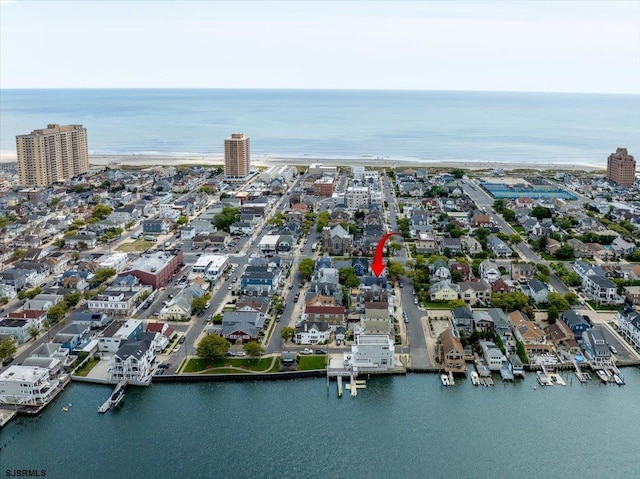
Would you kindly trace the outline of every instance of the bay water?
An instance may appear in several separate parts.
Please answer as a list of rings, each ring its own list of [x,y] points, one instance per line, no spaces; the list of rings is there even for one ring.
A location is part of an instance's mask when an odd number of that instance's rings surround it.
[[[496,382],[495,387],[473,387],[468,379],[459,378],[454,388],[441,388],[438,376],[413,374],[391,377],[371,377],[356,397],[337,397],[336,384],[317,379],[270,382],[152,384],[149,388],[129,388],[120,409],[101,415],[96,411],[112,390],[108,387],[73,383],[36,419],[10,422],[0,433],[0,461],[3,469],[45,469],[48,477],[135,478],[160,477],[209,478],[544,478],[640,478],[638,435],[640,431],[640,369],[622,369],[627,384],[623,387],[604,385],[595,380],[581,385],[570,371],[563,373],[568,386],[539,387],[533,374],[515,383]]]

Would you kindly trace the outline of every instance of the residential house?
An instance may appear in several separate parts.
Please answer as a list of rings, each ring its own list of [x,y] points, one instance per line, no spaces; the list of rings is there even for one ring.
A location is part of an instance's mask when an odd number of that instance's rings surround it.
[[[121,345],[114,355],[110,358],[108,368],[109,379],[114,382],[118,382],[124,379],[128,380],[132,384],[149,384],[154,367],[156,356],[156,350],[149,339],[144,339],[135,341],[128,341]],[[155,335],[159,333],[143,333]]]
[[[515,291],[516,289],[515,285],[509,279],[509,282],[499,279],[492,282],[491,287],[492,293],[506,293]]]
[[[440,354],[440,362],[446,372],[458,373],[462,373],[466,372],[466,365],[464,357],[464,349],[459,339],[451,329],[447,329],[440,334],[439,339],[440,344],[439,348]]]
[[[593,300],[598,304],[615,304],[622,303],[623,299],[617,294],[617,286],[615,283],[603,276],[598,276],[593,275],[587,276],[583,279],[583,290],[585,295],[589,298]]]
[[[470,255],[474,255],[482,253],[483,249],[481,243],[474,238],[469,236],[465,236],[461,238],[461,239],[464,250]]]
[[[487,239],[487,247],[495,256],[499,258],[503,258],[510,257],[513,252],[509,246],[497,236],[491,235]]]
[[[507,360],[502,352],[494,342],[488,341],[480,341],[480,345],[482,350],[484,359],[490,371],[500,371],[503,365]]]
[[[491,286],[486,280],[478,280],[474,281],[467,281],[458,284],[460,291],[460,298],[464,300],[467,304],[474,305],[490,301],[492,292]]]
[[[615,320],[619,332],[622,337],[638,351],[640,351],[640,314],[632,307],[628,306],[616,313]]]
[[[572,248],[574,252],[574,256],[577,258],[592,258],[594,255],[594,251],[588,246],[577,238],[570,238],[565,242]]]
[[[438,245],[435,233],[431,232],[418,232],[415,245],[417,253],[427,254],[431,254],[435,253],[438,249]]]
[[[558,346],[563,348],[570,354],[581,354],[582,351],[579,344],[576,340],[573,332],[565,322],[561,321],[557,321],[553,324],[549,325],[547,329],[548,335],[552,342]]]
[[[524,263],[512,262],[511,267],[510,275],[512,280],[523,284],[535,277],[536,271],[534,265],[528,263]]]
[[[15,404],[37,406],[47,404],[59,391],[59,380],[52,380],[48,369],[44,368],[27,366],[11,365],[0,374],[0,404]]]
[[[448,265],[445,261],[441,259],[437,259],[431,266],[432,276],[432,281],[436,282],[439,281],[451,280],[451,273]]]
[[[331,329],[328,322],[314,321],[316,322],[308,321],[303,321],[296,327],[295,338],[295,342],[299,344],[323,344],[329,341],[331,333]]]
[[[481,310],[475,310],[472,312],[473,318],[473,324],[474,330],[481,332],[490,332],[494,331],[494,320],[492,316],[489,311]]]
[[[609,364],[611,358],[611,353],[603,333],[600,327],[594,327],[585,331],[583,335],[582,344],[583,349],[588,360],[597,365]]]
[[[127,341],[137,341],[140,335],[143,331],[143,321],[130,319],[125,321],[121,320],[117,320],[110,323],[98,336],[98,351],[105,353],[113,353],[117,352],[121,345]]]
[[[244,296],[238,300],[235,305],[235,311],[242,312],[259,313],[264,319],[269,311],[270,303],[270,298],[248,296]]]
[[[480,263],[479,268],[480,278],[490,283],[492,283],[497,280],[501,278],[501,273],[498,266],[495,261],[491,260],[484,260]]]
[[[494,333],[500,337],[507,351],[515,351],[515,347],[516,347],[510,320],[504,311],[500,308],[489,308],[487,311],[493,322]]]
[[[4,318],[0,320],[0,339],[9,338],[16,340],[20,344],[27,342],[31,337],[29,333],[31,328],[34,327],[34,321],[22,319]]]
[[[473,332],[474,325],[473,322],[473,314],[470,308],[466,307],[459,307],[453,309],[451,319],[452,328],[456,330],[459,336],[464,336],[469,337]]]
[[[533,278],[528,281],[528,287],[526,291],[529,297],[533,299],[535,303],[540,304],[546,304],[548,295],[550,292],[548,286],[540,280]]]
[[[587,318],[576,311],[571,309],[561,313],[560,320],[564,322],[571,330],[574,334],[576,340],[581,341],[583,333],[591,327],[591,325]]]
[[[548,337],[544,330],[536,324],[528,319],[521,311],[513,311],[509,316],[515,336],[524,346],[528,356],[539,353],[549,352],[551,349],[548,343]]]
[[[222,328],[222,335],[227,339],[233,343],[243,343],[257,340],[264,325],[264,318],[258,313],[248,312],[226,311],[223,313]]]
[[[444,237],[440,239],[439,248],[439,254],[445,254],[449,251],[449,254],[454,256],[459,255],[462,251],[462,244],[460,238]]]
[[[384,371],[395,366],[395,348],[393,338],[386,335],[377,335],[361,334],[356,337],[356,341],[351,348],[351,353],[344,353],[344,364],[350,366],[354,371],[364,373],[369,372]]]
[[[636,246],[634,243],[627,241],[618,235],[611,244],[611,249],[619,256],[623,257],[627,256],[631,254],[636,250]]]
[[[345,321],[345,315],[346,311],[344,306],[328,305],[321,305],[305,304],[304,312],[302,316],[303,322],[305,321],[309,323],[324,322],[328,323],[330,329],[334,330],[338,327],[344,325]]]
[[[630,304],[636,305],[640,304],[640,286],[623,286],[623,292],[625,300]]]
[[[429,289],[430,296],[430,300],[436,302],[445,302],[453,300],[458,299],[460,294],[460,287],[456,284],[454,284],[449,281],[445,280],[446,281],[440,281],[431,285]]]

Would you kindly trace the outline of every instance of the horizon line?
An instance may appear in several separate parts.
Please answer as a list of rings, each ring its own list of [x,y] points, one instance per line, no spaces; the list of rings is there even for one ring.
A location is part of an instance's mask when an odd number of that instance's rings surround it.
[[[0,87],[0,91],[41,90],[160,90],[226,90],[249,91],[328,91],[379,92],[441,92],[464,93],[497,93],[562,94],[585,95],[617,95],[640,96],[640,91],[636,92],[583,91],[538,90],[508,90],[436,89],[402,88],[336,88],[292,87],[132,87],[120,86],[118,87],[5,87]]]

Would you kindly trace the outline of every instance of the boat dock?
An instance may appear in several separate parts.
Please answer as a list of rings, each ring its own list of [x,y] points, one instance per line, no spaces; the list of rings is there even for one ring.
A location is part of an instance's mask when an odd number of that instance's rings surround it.
[[[350,390],[351,394],[352,398],[353,397],[357,396],[357,390],[360,389],[366,388],[366,381],[364,380],[357,380],[356,381],[355,376],[351,376],[350,384],[349,382],[346,386],[346,388]]]
[[[14,409],[0,409],[0,428],[4,427],[7,423],[17,415],[17,411]]]
[[[487,387],[492,386],[495,384],[491,376],[487,376],[489,377],[480,378],[480,384]]]
[[[580,367],[577,361],[575,359],[573,362],[575,369],[575,374],[578,379],[581,383],[585,383],[588,379],[584,373],[582,372]]]
[[[538,371],[536,372],[537,380],[541,386],[551,386],[553,385],[553,381],[549,378],[545,371]]]
[[[480,380],[477,372],[476,371],[472,371],[470,374],[470,378],[473,385],[475,386],[479,386],[480,384]]]
[[[98,412],[101,414],[106,413],[112,406],[117,407],[120,403],[124,397],[124,391],[127,384],[127,380],[123,379],[117,384],[112,393],[104,403],[99,407]]]

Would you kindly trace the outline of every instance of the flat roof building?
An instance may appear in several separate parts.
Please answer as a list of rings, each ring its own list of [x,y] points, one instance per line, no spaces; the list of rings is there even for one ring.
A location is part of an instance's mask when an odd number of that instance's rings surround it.
[[[243,133],[233,133],[230,138],[225,139],[224,146],[225,176],[229,178],[242,178],[247,176],[250,171],[250,137],[244,137]]]
[[[615,153],[611,154],[608,158],[607,165],[607,179],[623,187],[632,187],[635,181],[636,164],[634,157],[628,154],[626,148],[617,148]]]
[[[24,185],[49,186],[56,182],[69,180],[75,176],[88,172],[89,168],[87,133],[86,129],[81,125],[67,125],[49,124],[46,129],[33,130],[30,134],[18,135],[16,139],[17,154],[20,183]]]

